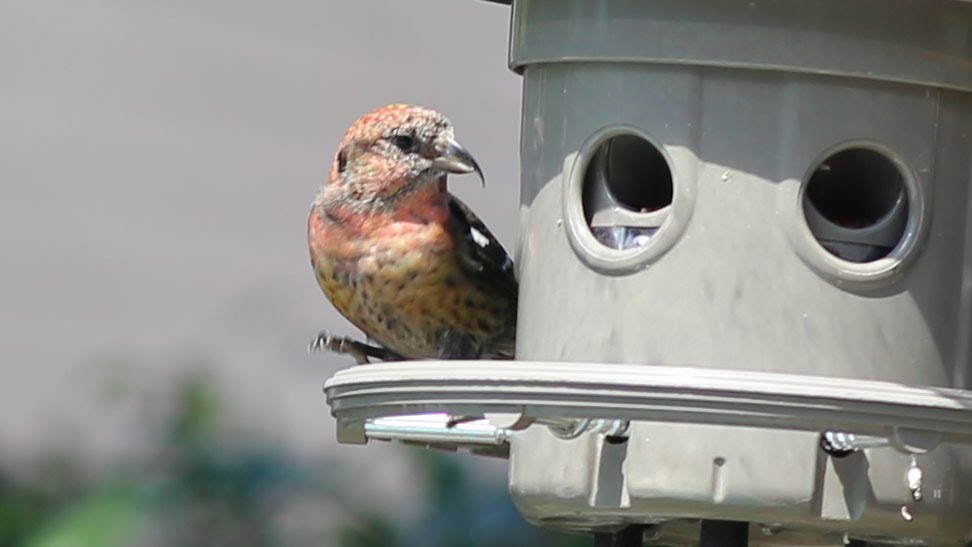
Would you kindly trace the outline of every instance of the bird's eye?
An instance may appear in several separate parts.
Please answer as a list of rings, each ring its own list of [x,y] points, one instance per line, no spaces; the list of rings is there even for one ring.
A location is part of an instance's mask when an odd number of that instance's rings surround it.
[[[391,138],[391,143],[404,152],[409,153],[415,150],[414,149],[416,144],[415,138],[409,135],[397,135]]]
[[[344,150],[341,150],[338,154],[336,159],[337,163],[337,168],[338,172],[344,172],[346,168],[347,160],[347,156]]]

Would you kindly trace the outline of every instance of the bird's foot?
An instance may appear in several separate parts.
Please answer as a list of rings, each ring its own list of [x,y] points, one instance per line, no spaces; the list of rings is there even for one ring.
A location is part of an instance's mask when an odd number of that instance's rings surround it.
[[[366,352],[358,346],[366,344],[345,336],[336,336],[326,330],[322,330],[312,342],[308,348],[310,352],[318,352],[329,351],[334,353],[351,355],[354,358],[357,364],[366,364],[370,363]]]
[[[354,358],[357,364],[370,364],[369,357],[386,361],[403,359],[400,355],[383,347],[368,344],[346,336],[336,336],[326,330],[322,330],[312,342],[309,347],[310,352],[330,351],[334,353],[350,355]]]

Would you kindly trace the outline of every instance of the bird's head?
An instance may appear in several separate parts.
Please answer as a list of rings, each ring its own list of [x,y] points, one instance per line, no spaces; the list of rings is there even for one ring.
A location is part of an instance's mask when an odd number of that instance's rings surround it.
[[[433,110],[412,105],[392,104],[369,112],[354,122],[344,135],[330,172],[328,185],[337,190],[346,198],[369,202],[385,202],[406,194],[427,184],[441,182],[448,173],[465,174],[475,172],[485,184],[480,168],[470,153],[455,140],[453,127],[447,118]]]

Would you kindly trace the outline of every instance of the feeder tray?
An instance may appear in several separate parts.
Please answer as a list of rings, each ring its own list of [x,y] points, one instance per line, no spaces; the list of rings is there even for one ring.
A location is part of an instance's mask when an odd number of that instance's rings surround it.
[[[338,423],[338,441],[352,443],[383,440],[511,458],[510,488],[518,507],[531,522],[563,530],[590,532],[619,529],[632,524],[649,525],[647,535],[675,543],[691,543],[700,518],[755,522],[751,544],[782,545],[840,544],[848,533],[853,537],[906,539],[914,544],[953,544],[972,527],[968,493],[959,491],[955,474],[972,466],[972,391],[914,386],[887,382],[699,368],[553,362],[451,361],[370,364],[340,371],[324,385],[325,394]],[[760,476],[761,459],[790,458],[796,450],[812,469],[810,484],[800,485],[798,465],[793,476]],[[557,453],[562,465],[565,452],[573,454],[565,468],[544,469],[545,454]],[[755,456],[746,451],[754,437],[761,448]],[[701,475],[701,488],[679,477]],[[895,483],[897,487],[886,493],[878,483]],[[699,460],[708,468],[686,469]]]

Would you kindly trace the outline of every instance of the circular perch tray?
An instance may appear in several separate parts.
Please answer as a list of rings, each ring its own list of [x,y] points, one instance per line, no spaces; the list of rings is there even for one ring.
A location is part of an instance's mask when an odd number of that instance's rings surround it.
[[[415,361],[364,365],[337,372],[323,387],[337,424],[340,442],[363,443],[369,439],[398,440],[428,444],[446,448],[500,446],[506,442],[508,432],[534,422],[554,424],[585,419],[629,420],[731,425],[805,431],[843,430],[890,439],[892,444],[950,441],[963,443],[972,442],[972,391],[933,387],[916,387],[888,382],[701,368],[555,362],[503,361]],[[468,421],[468,417],[485,417],[489,420]],[[454,426],[455,417],[463,417],[462,422]]]

